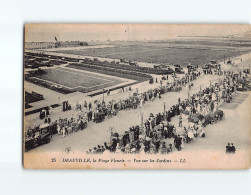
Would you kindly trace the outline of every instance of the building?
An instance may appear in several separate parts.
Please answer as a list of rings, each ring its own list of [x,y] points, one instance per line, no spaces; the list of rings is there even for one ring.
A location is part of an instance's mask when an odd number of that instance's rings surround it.
[[[79,41],[58,41],[56,42],[25,42],[25,49],[43,49],[58,48],[63,47],[61,48],[70,47],[75,47],[88,46],[88,44],[87,42]]]

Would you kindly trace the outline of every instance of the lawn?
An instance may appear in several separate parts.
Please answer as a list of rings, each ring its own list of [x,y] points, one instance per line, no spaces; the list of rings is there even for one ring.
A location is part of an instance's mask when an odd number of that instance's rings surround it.
[[[46,81],[52,84],[57,85],[61,85],[67,88],[73,89],[84,88],[82,89],[87,89],[90,91],[103,88],[108,87],[122,83],[125,81],[115,78],[113,78],[105,76],[98,75],[94,73],[83,72],[81,71],[71,69],[61,68],[57,68],[53,69],[50,69],[46,70],[46,73],[42,75],[35,77],[41,80]]]
[[[106,58],[123,59],[134,61],[151,62],[155,63],[176,64],[186,65],[189,61],[193,64],[203,64],[208,63],[212,60],[223,60],[224,58],[228,58],[240,55],[248,52],[251,49],[241,47],[236,44],[232,44],[223,41],[213,42],[212,43],[203,41],[190,41],[184,42],[160,42],[142,43],[127,45],[118,45],[114,47],[106,48],[102,48],[79,50],[68,50],[64,51],[64,53],[80,55],[87,56],[102,57]]]

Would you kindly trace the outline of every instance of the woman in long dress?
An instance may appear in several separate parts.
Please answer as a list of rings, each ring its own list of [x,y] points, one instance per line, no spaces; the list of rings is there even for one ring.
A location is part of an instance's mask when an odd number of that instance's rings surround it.
[[[130,153],[130,146],[128,142],[127,145],[125,147],[125,153]]]
[[[140,154],[144,154],[145,152],[145,146],[142,142],[140,149]]]
[[[187,135],[189,139],[188,141],[191,142],[193,140],[194,136],[193,132],[190,128],[187,133]]]
[[[144,102],[143,98],[141,98],[140,103],[140,108],[144,107],[143,106],[143,100]]]
[[[65,135],[65,127],[62,127],[62,136],[64,139]]]
[[[61,128],[59,122],[57,120],[57,131],[60,136],[61,133]]]
[[[117,143],[116,149],[116,153],[121,153],[120,147],[120,143]]]

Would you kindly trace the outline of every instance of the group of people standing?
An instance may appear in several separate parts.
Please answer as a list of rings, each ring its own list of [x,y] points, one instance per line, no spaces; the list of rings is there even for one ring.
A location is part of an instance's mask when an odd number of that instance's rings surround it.
[[[184,143],[191,143],[192,140],[197,137],[205,137],[205,133],[206,133],[201,121],[194,123],[189,122],[187,117],[181,114],[188,111],[188,116],[198,113],[204,116],[208,113],[213,112],[217,110],[220,99],[224,99],[224,94],[232,95],[234,88],[233,76],[229,73],[224,80],[220,81],[216,84],[206,88],[182,101],[178,98],[178,103],[174,105],[164,113],[158,113],[155,116],[151,113],[148,119],[143,124],[129,128],[130,129],[121,135],[115,132],[111,132],[111,140],[107,143],[105,142],[103,146],[97,146],[87,152],[90,153],[100,153],[107,152],[138,153],[142,152],[147,153],[168,153],[173,151],[175,147],[178,151],[184,147]],[[143,106],[144,102],[153,100],[156,98],[161,98],[161,95],[168,91],[166,84],[152,90],[142,93],[134,93],[130,97],[123,100],[116,101],[114,100],[107,103],[99,101],[90,102],[84,101],[83,106],[77,102],[76,109],[79,111],[76,118],[67,119],[59,119],[57,126],[58,133],[64,137],[77,129],[84,129],[87,125],[87,121],[97,121],[97,117],[101,114],[107,116],[116,110],[117,111],[124,109],[132,108],[136,109],[138,105]],[[174,125],[170,123],[172,118],[179,115],[179,127],[184,129],[182,132],[178,132]],[[200,74],[192,74],[192,76],[187,78],[190,81],[194,80]],[[47,117],[45,122],[51,123],[49,118]]]
[[[231,153],[229,154],[234,154],[236,151],[236,149],[233,143],[230,144],[229,142],[228,145],[226,147],[226,153],[228,154]]]
[[[106,103],[104,100],[102,101],[95,100],[93,104],[90,102],[88,103],[85,99],[82,105],[77,102],[76,107],[77,110],[79,110],[79,114],[85,115],[88,121],[101,122],[105,119],[106,115],[109,118],[117,114],[118,111],[123,110],[131,109],[135,109],[139,106],[141,108],[142,108],[145,102],[148,101],[153,101],[157,98],[160,99],[162,94],[167,93],[165,92],[173,91],[174,88],[176,88],[182,84],[182,82],[184,86],[187,82],[197,79],[195,78],[201,74],[191,72],[191,73],[186,75],[183,79],[179,80],[175,80],[174,82],[166,82],[165,85],[162,85],[153,89],[151,89],[145,92],[139,93],[138,89],[127,98],[123,100],[121,100],[121,99],[117,101],[113,100]],[[129,91],[131,91],[131,89],[129,86]]]
[[[190,143],[197,138],[204,138],[206,135],[205,126],[209,124],[205,122],[206,115],[211,114],[218,110],[219,104],[224,97],[220,92],[228,88],[232,88],[231,93],[234,93],[235,88],[232,82],[228,82],[233,78],[230,73],[222,80],[220,80],[216,83],[214,85],[210,83],[210,86],[194,94],[181,102],[180,97],[177,104],[172,106],[169,110],[164,113],[159,113],[154,116],[152,113],[143,124],[131,127],[124,134],[120,135],[116,132],[111,132],[111,138],[109,143],[105,142],[103,146],[99,146],[89,150],[87,153],[101,153],[105,152],[124,153],[146,153],[151,154],[158,153],[165,154],[175,150],[179,151],[183,148],[185,144]],[[170,123],[172,118],[176,116],[178,117],[179,125],[179,130],[176,129],[175,126]],[[191,117],[196,114],[203,117],[195,121],[190,121]],[[226,151],[235,151],[235,146],[230,150],[228,146]],[[215,120],[217,120],[217,114]]]
[[[56,121],[57,127],[57,131],[60,136],[61,134],[63,138],[67,135],[71,133],[76,132],[79,130],[82,130],[86,128],[87,126],[87,122],[85,118],[81,117],[76,118],[76,119],[72,117],[73,118],[67,119],[68,118],[61,119],[60,117],[58,121]]]

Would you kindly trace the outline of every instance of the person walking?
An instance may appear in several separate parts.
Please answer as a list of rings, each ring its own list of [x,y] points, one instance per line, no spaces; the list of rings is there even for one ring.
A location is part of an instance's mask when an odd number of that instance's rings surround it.
[[[59,122],[57,122],[57,131],[60,136],[61,133],[61,128]]]
[[[179,127],[182,127],[182,116],[180,114],[179,119]]]
[[[231,153],[235,154],[236,150],[236,149],[233,143],[231,143],[230,149],[230,153]]]
[[[92,110],[92,104],[93,103],[89,102],[89,111]]]
[[[141,98],[140,103],[140,108],[144,107],[143,106],[143,100],[144,102],[143,98]]]
[[[226,152],[227,154],[231,152],[230,146],[231,148],[230,143],[228,143],[228,145],[226,147]]]
[[[87,109],[87,101],[85,99],[84,103],[84,107],[86,111]]]
[[[63,139],[65,136],[66,130],[65,132],[65,127],[63,125],[62,130],[62,135]]]
[[[176,136],[174,140],[174,144],[177,150],[180,151],[181,149],[182,139],[179,134],[178,136]]]

